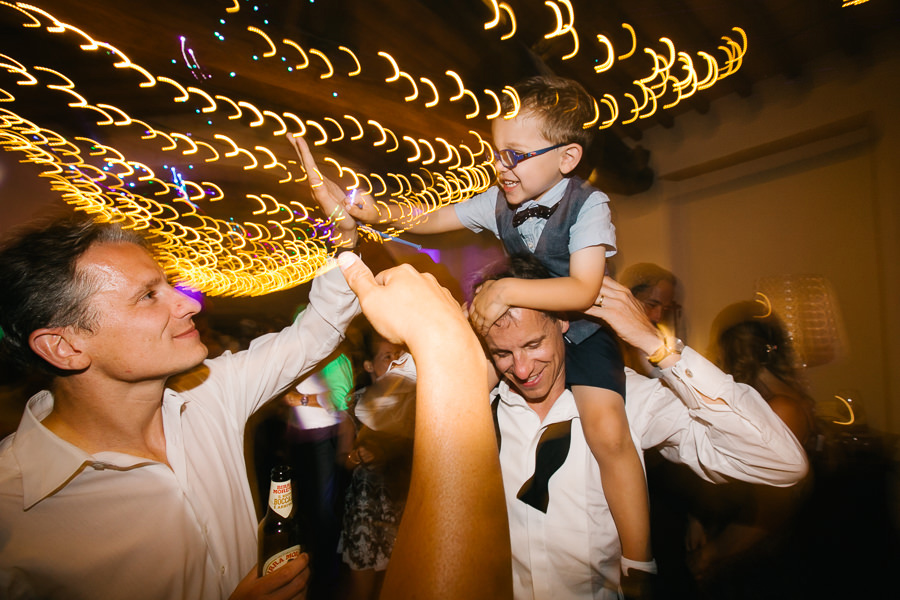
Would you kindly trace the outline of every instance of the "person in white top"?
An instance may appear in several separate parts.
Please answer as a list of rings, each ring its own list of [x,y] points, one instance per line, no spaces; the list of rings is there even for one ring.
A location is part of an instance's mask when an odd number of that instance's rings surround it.
[[[635,584],[625,596],[645,593],[634,571],[654,572],[655,564],[622,559],[619,541],[600,480],[600,470],[585,441],[580,418],[570,391],[565,388],[564,334],[569,324],[552,313],[512,307],[489,331],[484,340],[501,382],[491,394],[510,528],[515,599],[520,600],[617,599],[620,569]],[[649,379],[627,369],[627,416],[636,448],[659,448],[664,458],[687,465],[708,481],[722,482],[729,478],[777,486],[789,486],[800,480],[809,470],[805,455],[795,437],[753,388],[737,383],[690,348],[662,340],[639,304],[625,287],[606,277],[597,303],[588,313],[606,321],[624,341],[653,357],[662,371],[663,380]],[[506,276],[516,276],[515,261]]]
[[[401,573],[388,574],[382,598],[422,597],[437,589],[459,598],[506,598],[510,596],[508,533],[490,412],[475,381],[484,373],[479,344],[448,292],[411,268],[387,270],[375,278],[353,253],[340,254],[337,268],[315,279],[308,308],[285,330],[256,339],[247,351],[204,361],[207,352],[192,321],[200,305],[168,284],[163,271],[133,232],[79,218],[69,218],[11,236],[0,248],[0,321],[5,349],[34,366],[42,365],[53,375],[50,388],[30,398],[18,430],[0,442],[0,598],[80,599],[305,599],[309,573],[306,553],[265,577],[256,577],[256,518],[244,462],[243,437],[249,415],[333,351],[362,304],[368,318],[388,339],[408,344],[426,388],[416,398],[423,419],[417,437],[408,511],[401,525],[393,558]],[[446,355],[456,356],[463,380],[445,374],[441,362]]]

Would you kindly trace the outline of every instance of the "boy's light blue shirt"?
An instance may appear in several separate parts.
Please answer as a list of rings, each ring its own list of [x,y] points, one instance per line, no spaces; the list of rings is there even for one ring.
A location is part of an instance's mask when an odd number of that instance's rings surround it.
[[[606,258],[616,255],[615,227],[612,222],[608,196],[599,190],[595,190],[584,204],[570,232],[569,247],[570,255],[578,250],[588,247],[600,245],[606,246]],[[500,189],[495,185],[486,191],[466,201],[454,205],[456,214],[463,226],[475,232],[487,230],[499,237],[495,214],[495,207]],[[547,220],[539,218],[530,218],[518,227],[518,232],[530,250],[534,251]],[[552,206],[559,202],[564,193],[569,180],[563,179],[547,192],[539,202],[529,200],[522,204],[521,209],[537,205]]]

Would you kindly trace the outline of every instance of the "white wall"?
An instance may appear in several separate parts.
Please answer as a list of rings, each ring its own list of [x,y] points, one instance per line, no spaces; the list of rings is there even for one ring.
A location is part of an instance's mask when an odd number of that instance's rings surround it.
[[[802,83],[774,80],[758,87],[751,99],[728,97],[713,103],[710,113],[681,116],[672,129],[655,128],[646,134],[640,144],[651,151],[652,165],[658,178],[652,189],[641,195],[614,199],[614,217],[619,236],[620,255],[614,260],[619,270],[635,262],[651,261],[671,269],[681,281],[689,344],[705,350],[712,321],[720,309],[733,302],[753,299],[757,278],[790,274],[824,275],[834,287],[847,335],[847,355],[831,363],[806,369],[812,392],[819,401],[852,389],[863,400],[871,425],[880,430],[900,433],[900,370],[892,367],[900,363],[900,210],[900,103],[896,92],[900,78],[900,52],[878,54],[878,63],[864,66],[824,60],[813,81]]]

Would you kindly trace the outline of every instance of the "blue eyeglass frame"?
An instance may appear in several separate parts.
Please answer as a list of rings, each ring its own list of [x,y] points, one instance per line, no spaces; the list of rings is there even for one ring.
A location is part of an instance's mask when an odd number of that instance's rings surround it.
[[[511,149],[504,149],[494,152],[494,158],[509,169],[513,169],[521,162],[528,159],[548,152],[569,144],[565,142],[548,147],[525,153],[521,153]],[[512,159],[511,163],[507,160],[510,156]]]

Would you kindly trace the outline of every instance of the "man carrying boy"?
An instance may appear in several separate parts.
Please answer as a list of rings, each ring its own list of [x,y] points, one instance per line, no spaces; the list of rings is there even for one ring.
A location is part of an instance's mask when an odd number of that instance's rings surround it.
[[[469,200],[439,209],[408,230],[417,234],[438,233],[465,228],[477,231],[488,229],[498,236],[509,254],[535,254],[553,276],[548,279],[487,281],[480,287],[470,310],[470,320],[482,335],[512,306],[560,312],[583,312],[590,307],[600,291],[607,256],[615,253],[615,237],[606,195],[572,175],[591,140],[592,132],[584,127],[594,116],[594,101],[576,81],[539,75],[515,85],[521,107],[514,117],[493,119],[492,126],[498,185]],[[629,433],[624,404],[625,391],[623,361],[613,338],[595,322],[580,318],[572,322],[566,335],[566,386],[572,389],[590,448],[603,473],[603,485],[621,541],[624,556],[648,571],[655,571],[649,541],[649,508],[642,462]],[[369,197],[357,196],[351,203],[335,184],[327,182],[312,189],[324,211],[343,219],[342,209],[363,222],[405,222],[408,218],[400,206],[388,207],[386,215]],[[310,174],[315,167],[309,148],[301,138],[291,138]],[[502,110],[508,115],[513,108],[511,99],[504,94]],[[540,382],[523,382],[525,386],[537,386]]]
[[[565,388],[565,351],[563,337],[569,323],[554,313],[514,307],[496,321],[484,338],[492,360],[503,379],[490,394],[510,523],[515,600],[616,600],[621,556],[600,473],[586,444],[583,421],[577,413],[572,393]],[[707,482],[720,483],[734,479],[783,488],[794,484],[807,474],[808,466],[803,449],[790,431],[753,388],[737,383],[689,347],[671,350],[659,363],[663,380],[646,378],[629,369],[626,373],[628,392],[628,422],[636,444],[643,449],[657,448],[665,459],[688,467]],[[589,312],[606,321],[626,343],[645,356],[657,353],[665,344],[630,291],[607,277],[600,292],[606,296],[602,307],[594,306]],[[515,257],[507,270],[495,277],[543,277],[539,267]],[[634,572],[635,565],[622,559],[622,573],[633,578],[632,584],[648,579]]]

